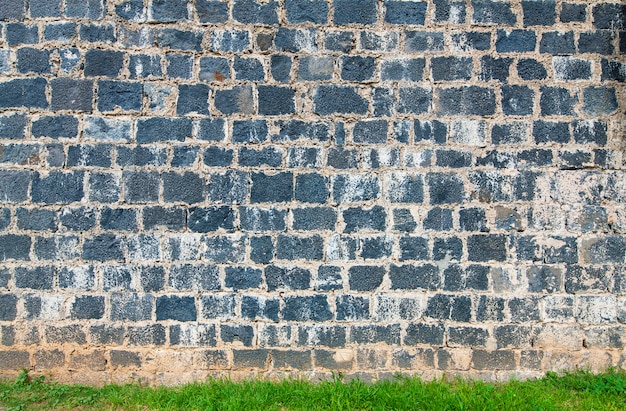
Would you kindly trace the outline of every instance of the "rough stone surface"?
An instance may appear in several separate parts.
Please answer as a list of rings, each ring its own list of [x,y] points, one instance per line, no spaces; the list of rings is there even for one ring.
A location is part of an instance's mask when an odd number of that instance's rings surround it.
[[[626,110],[626,6],[616,0],[175,0],[0,0],[0,374],[13,375],[22,367],[66,381],[173,383],[173,369],[184,369],[185,378],[202,380],[209,376],[326,376],[340,372],[370,380],[404,372],[434,377],[449,373],[492,380],[528,376],[583,364],[595,369],[623,365],[626,316],[626,148],[623,117]]]

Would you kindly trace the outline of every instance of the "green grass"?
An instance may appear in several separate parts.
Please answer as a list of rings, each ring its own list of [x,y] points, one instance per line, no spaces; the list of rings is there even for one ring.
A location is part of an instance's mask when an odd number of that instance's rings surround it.
[[[522,382],[516,381],[499,384],[458,380],[447,382],[442,380],[427,382],[416,379],[399,377],[395,380],[368,384],[358,381],[342,381],[339,377],[332,381],[317,383],[295,380],[272,382],[257,380],[238,382],[219,380],[173,387],[144,387],[138,384],[110,385],[99,388],[77,385],[65,385],[47,381],[42,377],[32,377],[25,371],[16,380],[0,382],[0,402],[7,410],[48,410],[52,409],[105,410],[281,410],[626,410],[626,375],[624,371],[611,370],[597,375],[583,371],[560,375],[549,373],[541,379]]]

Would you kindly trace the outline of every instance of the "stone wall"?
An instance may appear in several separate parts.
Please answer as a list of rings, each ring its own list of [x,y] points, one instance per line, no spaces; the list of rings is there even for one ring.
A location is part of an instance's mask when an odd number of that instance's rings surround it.
[[[626,309],[626,195],[624,113],[626,109],[626,6],[616,1],[364,0],[0,0],[0,370],[11,376],[22,366],[61,380],[98,383],[138,378],[153,383],[176,383],[219,375],[328,377],[333,372],[369,379],[389,377],[397,372],[432,377],[450,373],[490,379],[533,376],[562,368],[624,366]]]

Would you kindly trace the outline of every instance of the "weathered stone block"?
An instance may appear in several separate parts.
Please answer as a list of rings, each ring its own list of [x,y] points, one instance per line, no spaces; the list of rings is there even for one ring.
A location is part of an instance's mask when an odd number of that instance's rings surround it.
[[[232,294],[228,294],[224,295],[204,295],[200,297],[201,311],[201,317],[204,319],[218,319],[224,321],[232,319],[235,315],[235,296]],[[243,288],[235,288],[237,290]]]
[[[375,206],[370,209],[366,209],[354,207],[344,210],[342,214],[346,226],[343,232],[350,233],[364,230],[367,231],[384,231],[386,227],[386,213],[381,206]]]
[[[388,345],[398,345],[400,342],[400,334],[401,330],[400,325],[394,324],[389,325],[356,325],[350,327],[350,342],[363,345],[368,344],[384,343]]]
[[[48,102],[45,93],[47,82],[44,78],[30,78],[28,79],[15,79],[0,83],[0,108],[17,108],[21,107],[32,108],[48,108]]]
[[[481,350],[472,350],[472,367],[479,370],[489,369],[487,370],[512,370],[516,368],[517,363],[514,351],[502,350],[491,351]]]
[[[313,100],[314,104],[314,111],[318,114],[322,115],[343,114],[347,114],[351,113],[358,114],[366,114],[368,107],[368,102],[359,94],[355,88],[347,86],[321,85],[314,90]]]
[[[31,364],[30,361],[30,355],[28,351],[19,351],[12,350],[8,351],[0,351],[0,369],[7,370],[16,371],[20,369],[29,369]]]
[[[575,53],[574,36],[574,32],[570,31],[564,32],[554,31],[552,32],[546,32],[542,35],[539,48],[540,53],[544,53],[556,55],[571,55]]]
[[[295,267],[293,268],[284,268],[272,265],[268,265],[265,269],[264,273],[269,292],[279,289],[298,290],[310,289],[311,275],[309,270],[302,268]]]
[[[184,321],[195,321],[197,317],[195,302],[195,298],[190,296],[162,296],[157,298],[156,303],[156,317],[157,321],[167,320]]]
[[[136,352],[120,350],[111,350],[109,353],[111,364],[114,368],[129,367],[135,367],[139,368],[142,363],[140,354]]]
[[[104,296],[76,296],[71,309],[71,319],[100,319],[104,316],[105,306]]]
[[[381,285],[386,270],[384,267],[376,266],[354,266],[349,269],[348,276],[350,289],[356,291],[372,291]]]
[[[412,265],[406,264],[401,266],[393,265],[389,268],[389,278],[391,281],[391,290],[413,290],[417,289],[430,290],[435,290],[439,288],[440,283],[439,274],[439,270],[437,266],[431,264],[417,265]]]

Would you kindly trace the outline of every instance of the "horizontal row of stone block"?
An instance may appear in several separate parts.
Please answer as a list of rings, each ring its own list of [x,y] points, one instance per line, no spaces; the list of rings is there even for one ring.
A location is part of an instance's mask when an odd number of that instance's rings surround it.
[[[577,243],[572,239],[547,238],[543,240],[553,245],[540,247],[527,237],[518,237],[517,249],[506,254],[506,239],[500,235],[469,236],[468,257],[463,256],[461,240],[455,237],[434,240],[431,259],[428,241],[421,237],[402,237],[399,242],[402,254],[397,258],[383,252],[396,247],[389,243],[385,246],[385,237],[345,238],[345,249],[336,250],[336,236],[331,239],[326,262],[322,261],[324,249],[315,244],[318,236],[300,238],[288,235],[279,235],[277,252],[271,237],[265,236],[230,242],[228,237],[202,238],[169,238],[163,255],[157,237],[141,235],[123,240],[119,237],[102,235],[85,241],[82,251],[77,237],[38,238],[35,244],[35,254],[39,263],[26,266],[17,262],[0,270],[0,287],[10,289],[41,290],[137,291],[240,290],[308,290],[327,291],[348,289],[361,292],[381,290],[510,291],[552,294],[562,292],[623,293],[626,286],[622,264],[626,247],[623,237],[610,236],[583,241],[580,247],[581,264],[575,264],[578,259]],[[2,255],[5,261],[30,261],[28,236],[3,235]],[[495,261],[505,262],[506,256],[515,261],[504,266],[490,268],[479,263]],[[137,264],[110,264],[117,259],[123,262],[126,257]],[[73,265],[57,267],[51,263],[60,260]],[[92,261],[109,262],[96,268]],[[119,242],[111,244],[103,241],[113,237]],[[159,264],[164,259],[175,261],[170,264]],[[16,245],[6,244],[6,240],[14,240]],[[355,243],[363,248],[349,249]],[[247,260],[255,264],[242,267]],[[312,250],[304,250],[303,246],[311,245]],[[299,261],[301,266],[293,266],[294,261]],[[332,264],[347,264],[345,268]],[[228,264],[225,268],[215,264]],[[614,271],[610,264],[618,265]]]
[[[190,55],[185,52],[201,53],[208,52],[225,53],[257,51],[266,54],[271,52],[311,54],[317,52],[334,55],[356,52],[381,54],[401,51],[409,53],[425,52],[439,54],[448,51],[458,53],[493,50],[498,53],[508,54],[515,52],[528,53],[537,51],[541,54],[566,56],[581,53],[608,55],[623,53],[626,48],[625,32],[612,30],[591,30],[586,29],[550,31],[486,29],[463,31],[453,30],[449,32],[401,30],[340,30],[294,29],[282,27],[274,30],[250,31],[244,27],[229,29],[186,31],[173,28],[155,29],[149,26],[136,30],[125,25],[111,23],[103,25],[58,21],[47,24],[40,33],[39,25],[29,25],[21,23],[10,23],[6,25],[6,44],[11,47],[41,45],[60,53],[62,70],[69,73],[74,67],[82,51],[74,47],[78,45],[116,46],[120,49],[146,48],[156,45],[168,52],[174,52],[166,57],[170,77],[187,78]],[[161,56],[137,54],[130,58],[129,67],[132,75],[139,77],[160,76]],[[123,53],[119,50],[106,52],[107,57],[117,61]],[[91,53],[89,65],[96,65],[103,54]],[[34,67],[46,67],[47,61],[33,62]],[[145,64],[146,71],[138,70],[139,63]],[[109,70],[119,71],[117,64]],[[111,71],[98,75],[111,76]],[[91,73],[92,69],[86,69],[86,73]]]
[[[495,81],[508,83],[512,66],[516,66],[517,77],[525,81],[552,78],[558,82],[576,80],[590,80],[596,66],[603,82],[613,80],[624,82],[623,65],[619,60],[579,58],[567,56],[575,53],[573,46],[570,51],[566,44],[556,44],[552,54],[562,54],[552,58],[550,72],[543,63],[532,58],[494,57],[489,54],[475,60],[480,67],[475,73],[473,56],[457,57],[447,56],[406,58],[378,57],[369,55],[355,55],[336,57],[329,55],[301,56],[297,59],[287,54],[274,54],[261,57],[200,57],[196,60],[193,55],[168,53],[163,57],[157,54],[126,54],[121,51],[92,49],[83,54],[78,48],[44,48],[22,47],[11,51],[7,49],[0,50],[0,72],[9,74],[13,72],[22,73],[50,74],[54,71],[63,74],[77,73],[82,68],[86,77],[98,77],[158,80],[166,78],[178,81],[196,78],[203,82],[221,83],[231,79],[240,82],[258,82],[270,79],[283,83],[293,80],[297,82],[337,80],[362,83],[401,81],[408,82],[431,81],[466,81],[475,78],[481,81]],[[614,52],[611,32],[594,35],[604,39],[604,44],[592,38],[587,49],[579,45],[579,52],[584,53],[594,52],[610,56]],[[461,42],[478,42],[484,32],[462,34]],[[456,55],[463,51],[453,50]],[[429,68],[425,70],[426,62]]]
[[[410,322],[402,325],[393,322],[389,324],[322,324],[318,325],[260,324],[256,325],[179,323],[170,326],[158,323],[147,325],[122,325],[115,323],[104,325],[81,325],[77,324],[36,327],[26,324],[18,328],[10,325],[2,327],[1,345],[18,348],[36,345],[42,346],[49,345],[60,347],[80,344],[84,346],[135,347],[151,346],[188,348],[195,347],[246,347],[279,348],[324,347],[337,349],[363,347],[406,347],[497,349],[562,349],[577,353],[586,349],[623,349],[625,340],[623,324],[600,325],[560,324],[549,323],[537,325],[527,324],[500,324],[484,327],[460,324],[446,325],[439,323]]]
[[[380,258],[391,255],[392,246],[400,250],[401,260],[414,258],[429,259],[429,237],[439,231],[449,231],[456,227],[461,232],[489,232],[493,223],[496,231],[523,231],[527,224],[517,209],[496,208],[495,220],[488,225],[483,208],[463,208],[458,211],[458,227],[452,210],[440,208],[430,209],[420,225],[427,232],[420,237],[408,237],[405,233],[416,232],[418,225],[410,209],[393,209],[393,224],[387,222],[388,217],[378,209],[360,210],[356,208],[345,210],[348,218],[344,218],[345,233],[363,232],[359,236],[335,235],[329,239],[328,259]],[[70,232],[85,232],[96,229],[97,214],[95,208],[63,208],[57,220],[56,211],[47,209],[37,210],[16,209],[17,229],[39,231],[38,236],[31,240],[26,234],[9,234],[1,236],[5,259],[28,259],[32,242],[36,258],[42,260],[57,260],[62,255],[71,259],[78,257],[80,239]],[[272,209],[242,208],[240,224],[235,227],[233,209],[226,207],[198,208],[188,217],[183,209],[150,207],[140,220],[147,231],[169,229],[170,235],[165,240],[164,250],[174,246],[173,232],[183,231],[187,225],[192,234],[186,234],[184,241],[200,244],[203,236],[192,232],[214,232],[233,231],[237,228],[247,232],[256,232],[268,234],[284,232],[287,228],[288,210]],[[603,208],[589,207],[573,211],[567,220],[567,228],[574,235],[584,232],[625,232],[622,210],[609,216]],[[326,231],[341,228],[338,224],[336,211],[331,208],[312,207],[293,209],[290,220],[292,231]],[[101,229],[122,232],[135,231],[139,228],[138,217],[141,210],[130,208],[105,208],[100,210],[99,225]],[[564,227],[565,220],[559,207],[544,209],[536,208],[528,210],[529,230],[538,232]],[[518,248],[518,259],[540,261],[544,257],[538,244],[545,240],[545,235],[538,233],[528,233],[509,237],[510,248]],[[149,233],[125,238],[105,235],[125,244],[132,256],[152,256],[147,259],[160,258],[159,241]],[[464,234],[454,234],[436,240],[433,255],[444,255],[436,249],[445,250],[461,257]],[[259,255],[253,252],[253,261],[268,262],[261,255],[272,259],[275,241],[270,237],[251,238],[252,248],[259,247],[268,251]],[[567,244],[570,256],[566,261],[548,257],[547,262],[576,262],[576,237],[549,236],[551,242]],[[0,229],[5,230],[10,226],[12,218],[10,209],[2,208],[0,212]],[[393,236],[381,236],[375,232],[392,228],[398,238],[399,246],[392,245],[395,241]],[[617,254],[621,243],[620,236],[609,236]],[[377,215],[379,220],[369,223],[359,223],[358,217],[367,218]],[[199,221],[185,220],[195,216],[212,217],[199,226]],[[53,236],[45,235],[44,231],[54,231],[58,229],[63,232]],[[558,220],[549,222],[547,228],[542,224],[552,217]],[[281,235],[282,242],[289,243],[287,235]],[[583,239],[582,244],[592,244],[594,240]],[[591,262],[602,262],[594,257]],[[146,251],[155,247],[155,252]],[[604,256],[610,260],[616,257]],[[419,247],[424,252],[416,252]]]
[[[391,147],[370,147],[363,145],[337,147],[311,146],[287,147],[275,144],[249,147],[239,145],[231,148],[219,145],[203,144],[176,145],[171,148],[161,143],[148,145],[78,144],[14,142],[2,146],[0,162],[8,166],[22,166],[87,170],[97,173],[103,171],[120,173],[125,169],[127,173],[143,171],[157,173],[169,170],[180,173],[187,171],[196,172],[206,166],[209,174],[217,168],[238,167],[244,170],[294,169],[321,170],[325,168],[331,172],[338,173],[350,170],[357,172],[379,170],[386,173],[404,173],[408,171],[392,171],[403,168],[407,170],[427,169],[431,172],[443,172],[455,169],[462,173],[470,168],[493,173],[493,169],[522,170],[533,170],[535,180],[544,181],[556,179],[552,172],[536,169],[581,170],[597,169],[604,170],[619,170],[626,161],[621,150],[601,148],[575,148],[565,150],[542,144],[541,148],[524,149],[520,147],[484,148],[459,147],[440,145],[436,148],[412,147],[404,144]]]
[[[541,86],[538,91],[526,85],[503,86],[499,88],[474,86],[454,87],[400,87],[396,90],[390,87],[376,87],[365,93],[357,87],[342,85],[320,85],[312,89],[310,98],[293,87],[270,85],[247,86],[243,85],[213,91],[207,84],[179,85],[177,91],[176,111],[178,118],[147,117],[137,120],[137,141],[144,143],[159,141],[183,141],[193,133],[191,119],[182,117],[188,115],[207,117],[211,114],[236,115],[289,116],[297,113],[297,109],[306,99],[312,106],[312,113],[324,117],[342,114],[379,117],[396,115],[409,116],[436,114],[442,117],[464,115],[489,117],[500,113],[513,117],[524,117],[536,114],[544,117],[563,116],[570,117],[607,115],[615,112],[618,107],[615,87],[590,87],[582,90],[583,103],[579,102],[578,91],[561,87]],[[95,106],[100,113],[121,113],[136,115],[156,114],[165,108],[165,101],[174,91],[172,87],[121,81],[98,81],[98,102],[94,105],[94,81],[59,78],[50,80],[51,97],[48,103],[48,81],[43,78],[19,78],[0,83],[0,108],[19,108],[37,109],[68,110],[92,113]],[[44,137],[74,137],[78,126],[75,116],[57,116],[64,123],[45,128],[45,122],[54,119],[45,116],[33,131],[34,135]],[[236,120],[233,124],[244,124],[253,120]],[[268,132],[260,129],[258,139]],[[97,122],[91,130],[98,134]],[[375,130],[377,139],[383,130]],[[162,131],[154,130],[157,122]],[[123,119],[117,127],[123,127]],[[386,141],[386,130],[383,134]]]
[[[423,348],[387,350],[380,348],[345,349],[341,350],[315,349],[307,350],[263,349],[209,349],[183,352],[176,350],[135,351],[131,349],[91,350],[42,349],[36,350],[0,351],[0,369],[6,372],[25,369],[45,370],[55,378],[65,381],[102,381],[102,371],[112,371],[106,381],[125,383],[141,378],[142,383],[177,384],[213,378],[248,379],[252,376],[274,378],[286,378],[295,376],[291,372],[296,371],[301,378],[319,381],[343,379],[347,380],[356,379],[367,382],[377,380],[397,380],[401,375],[410,376],[414,375],[427,379],[455,375],[461,377],[495,381],[509,377],[514,370],[519,370],[514,376],[521,379],[542,376],[544,371],[563,370],[574,370],[576,365],[598,371],[611,367],[623,367],[624,361],[617,350],[608,351],[590,350],[576,352],[533,350],[497,350],[449,348]],[[159,370],[157,365],[173,363],[193,371],[170,373]]]
[[[310,149],[326,147],[340,148],[346,146],[353,149],[369,145],[394,144],[396,150],[413,143],[430,152],[445,145],[460,149],[485,149],[487,145],[551,150],[556,143],[561,150],[565,144],[586,145],[571,147],[578,149],[606,146],[609,137],[608,122],[596,119],[567,121],[547,121],[549,120],[492,122],[484,120],[464,119],[430,119],[400,120],[374,119],[330,122],[322,121],[247,119],[228,120],[220,117],[199,119],[183,117],[141,117],[137,119],[124,116],[110,117],[65,115],[42,115],[30,120],[25,114],[17,112],[0,116],[0,139],[9,140],[3,147],[3,163],[18,162],[9,156],[11,149],[19,151],[29,150],[29,146],[20,146],[21,140],[28,140],[29,145],[42,141],[58,141],[57,145],[49,144],[45,147],[49,151],[60,150],[64,156],[55,163],[50,162],[50,166],[75,165],[112,167],[110,150],[116,145],[119,166],[164,166],[168,155],[166,146],[153,144],[176,143],[174,150],[181,153],[173,157],[184,157],[183,149],[191,150],[217,143],[290,145],[297,142],[312,145]],[[614,95],[615,89],[599,88],[589,92],[590,96]],[[108,143],[96,148],[103,154],[93,160],[94,143]],[[67,161],[62,143],[75,148],[67,149]],[[308,149],[305,144],[290,149]],[[386,166],[399,166],[399,163],[390,162]],[[220,166],[205,160],[207,166]],[[221,165],[231,166],[232,159]],[[248,150],[258,151],[257,147],[251,146]],[[140,146],[128,145],[136,141]],[[242,166],[259,166],[246,163]],[[30,151],[39,147],[36,143]],[[86,141],[78,145],[79,140]],[[261,147],[268,150],[273,147]],[[481,166],[490,164],[475,164]]]
[[[393,225],[387,226],[389,217],[381,206],[368,209],[353,207],[341,211],[343,223],[339,223],[336,209],[328,207],[295,208],[291,214],[292,233],[287,233],[287,210],[243,207],[239,210],[240,224],[235,224],[235,210],[230,207],[189,208],[189,214],[181,207],[145,207],[141,221],[146,233],[129,235],[125,232],[138,230],[137,209],[103,209],[100,218],[100,227],[111,232],[87,232],[96,228],[96,214],[92,208],[65,208],[59,216],[65,232],[52,235],[43,232],[56,230],[56,211],[17,209],[18,229],[39,231],[38,235],[19,233],[0,235],[1,260],[38,261],[78,260],[93,261],[159,261],[163,258],[190,261],[204,260],[218,263],[243,262],[248,257],[255,263],[264,264],[277,260],[335,261],[388,260],[410,261],[414,260],[437,261],[447,258],[457,261],[531,261],[551,264],[602,263],[623,263],[626,241],[623,235],[603,234],[576,238],[583,232],[601,228],[603,217],[608,232],[608,221],[600,210],[591,209],[572,222],[578,229],[569,236],[547,235],[532,232],[513,234],[501,231],[521,232],[521,218],[513,209],[501,210],[496,233],[487,234],[484,209],[470,208],[459,210],[460,232],[441,236],[440,232],[453,230],[452,209],[432,208],[423,221],[424,234],[420,235],[407,235],[418,227],[409,209],[393,209]],[[10,211],[2,207],[0,215],[3,230],[7,229],[11,220]],[[538,224],[558,210],[539,210]],[[241,230],[249,234],[225,234]],[[181,249],[194,245],[194,252]],[[391,228],[395,234],[381,234]],[[623,232],[623,226],[616,226],[617,232]]]
[[[242,46],[231,50],[213,50],[217,52],[227,52],[225,57],[218,57],[170,52],[159,54],[128,53],[118,50],[89,49],[85,52],[73,47],[55,47],[46,44],[42,47],[18,47],[0,50],[0,72],[4,74],[76,74],[82,71],[86,77],[105,77],[112,78],[189,80],[196,77],[201,81],[218,83],[234,80],[242,82],[258,82],[270,79],[284,83],[293,79],[298,82],[335,80],[360,83],[403,81],[409,82],[430,81],[468,81],[474,79],[507,83],[513,66],[519,79],[528,81],[550,78],[557,82],[592,79],[595,66],[602,80],[624,80],[612,70],[621,68],[619,61],[591,56],[586,53],[609,56],[615,53],[612,31],[592,32],[579,39],[578,52],[583,57],[572,57],[576,52],[573,46],[574,33],[570,32],[571,48],[564,44],[556,44],[553,51],[542,44],[542,51],[559,56],[542,58],[550,66],[529,56],[503,56],[499,58],[479,52],[488,51],[490,33],[476,32],[459,34],[454,38],[459,44],[450,45],[450,51],[445,50],[442,43],[438,53],[427,57],[392,57],[375,53],[334,56],[328,51],[311,55],[301,55],[295,58],[289,54],[267,54],[257,57],[240,57],[247,47]],[[232,58],[230,52],[239,53]],[[454,52],[454,56],[441,55]],[[364,31],[360,38],[367,37]],[[480,48],[472,51],[471,46]],[[220,38],[227,34],[219,33]]]
[[[597,171],[575,170],[559,171],[553,174],[533,171],[508,172],[491,170],[469,171],[467,177],[458,169],[453,172],[432,172],[428,173],[391,171],[380,174],[373,172],[348,174],[344,172],[328,176],[313,172],[295,173],[291,171],[271,172],[250,172],[240,171],[210,172],[207,176],[193,172],[176,173],[147,170],[116,172],[74,170],[69,172],[51,171],[46,173],[15,170],[0,170],[0,195],[5,203],[66,204],[85,201],[100,203],[115,203],[121,200],[128,204],[146,204],[154,215],[153,222],[146,221],[149,226],[162,225],[168,218],[162,217],[171,214],[174,221],[171,228],[177,230],[184,228],[187,217],[187,208],[173,206],[177,204],[193,205],[207,202],[233,204],[290,203],[295,200],[303,203],[334,204],[365,203],[374,200],[386,200],[393,204],[467,205],[471,202],[493,203],[525,202],[550,196],[558,203],[572,205],[607,205],[611,202],[622,202],[624,198],[623,180],[619,171],[602,173]],[[352,213],[356,219],[369,214],[377,216],[376,221],[382,221],[382,225],[354,223],[357,229],[370,227],[377,231],[384,231],[387,212],[379,204],[373,207],[343,210],[345,220],[346,213]],[[214,206],[205,209],[199,208],[198,212],[211,214],[222,208]],[[568,184],[580,185],[579,191],[574,191]],[[223,212],[233,213],[224,207]],[[158,205],[161,201],[169,205]]]
[[[545,231],[557,230],[567,235],[548,235],[551,240],[575,243],[574,236],[583,233],[613,233],[624,234],[626,230],[626,212],[622,207],[612,208],[597,206],[561,207],[554,205],[545,206],[499,205],[488,207],[468,204],[457,209],[450,208],[414,206],[410,208],[393,208],[383,213],[361,211],[362,215],[369,217],[378,216],[377,225],[358,223],[358,208],[309,207],[273,208],[215,206],[204,208],[196,207],[186,210],[136,206],[119,208],[89,206],[32,209],[20,207],[13,210],[7,207],[0,208],[0,231],[37,231],[35,254],[41,258],[47,254],[38,252],[43,244],[48,242],[79,243],[78,238],[73,239],[72,234],[89,234],[96,230],[124,232],[157,231],[165,226],[171,231],[181,231],[187,228],[191,233],[233,231],[271,233],[323,231],[343,231],[352,235],[335,234],[330,241],[351,251],[345,255],[356,255],[371,245],[371,241],[392,244],[395,237],[399,237],[401,256],[405,255],[402,244],[407,240],[406,233],[422,233],[425,250],[430,239],[435,233],[440,241],[447,241],[456,236],[464,237],[467,232],[493,233],[512,232],[520,233],[517,237],[539,242],[544,241]],[[393,234],[369,236],[365,233],[355,234],[360,231],[389,231]],[[165,224],[160,214],[179,219]],[[521,241],[511,236],[511,244]],[[536,255],[538,259],[543,254],[534,252],[527,255]],[[48,233],[60,233],[53,236]]]
[[[260,25],[297,24],[303,23],[345,25],[370,25],[380,23],[410,25],[423,25],[427,23],[441,23],[514,26],[550,26],[559,23],[583,23],[591,19],[596,28],[625,28],[624,6],[617,3],[582,4],[566,2],[558,5],[555,0],[540,2],[526,0],[521,2],[521,15],[516,15],[513,4],[509,1],[471,0],[471,14],[466,2],[437,0],[433,2],[389,0],[331,0],[288,0],[283,4],[277,1],[241,0],[224,1],[196,0],[190,5],[188,0],[152,1],[147,4],[140,0],[129,0],[120,4],[110,5],[99,0],[82,1],[76,0],[67,0],[63,7],[61,0],[33,0],[29,2],[22,0],[4,0],[0,21],[63,17],[94,20],[107,19],[121,19],[135,22],[164,23],[187,21],[203,24],[218,24],[232,22]]]
[[[246,345],[252,344],[255,326],[249,322],[281,323],[325,323],[336,322],[363,323],[353,327],[353,333],[379,333],[380,340],[351,342],[385,342],[391,345],[400,343],[401,325],[388,326],[393,322],[446,321],[475,324],[471,327],[460,327],[466,332],[456,331],[453,339],[449,334],[448,343],[466,338],[466,345],[483,346],[487,343],[489,332],[475,325],[486,326],[491,323],[498,324],[495,329],[524,328],[516,325],[501,326],[508,323],[556,323],[609,324],[626,323],[626,298],[609,294],[540,296],[531,294],[521,297],[501,297],[476,292],[487,289],[487,277],[481,278],[479,269],[469,270],[463,284],[445,284],[444,288],[461,291],[472,291],[475,295],[408,293],[407,288],[435,289],[438,285],[430,278],[418,280],[403,278],[393,266],[390,275],[391,291],[380,293],[374,288],[376,279],[366,275],[354,276],[355,270],[350,270],[349,282],[353,291],[369,293],[344,294],[302,293],[292,295],[284,290],[296,288],[305,281],[304,275],[290,279],[272,277],[268,269],[267,280],[269,291],[282,290],[280,298],[273,293],[263,295],[222,293],[211,290],[200,295],[178,294],[149,294],[113,291],[125,285],[111,288],[104,277],[106,295],[98,294],[61,295],[45,293],[0,294],[1,321],[74,320],[109,320],[120,330],[118,322],[191,322],[186,333],[216,327],[212,324],[199,324],[195,323],[217,320],[224,322],[240,320],[248,322],[243,325],[223,326],[222,333],[235,326],[246,330]],[[262,281],[260,270],[226,269],[226,286],[237,292],[256,289]],[[444,326],[409,325],[404,343],[443,344]],[[141,277],[143,287],[158,293],[158,273],[152,272],[153,278]],[[219,288],[219,283],[216,278],[205,278],[201,286]],[[529,291],[544,291],[533,289],[537,284],[529,274]],[[519,334],[531,341],[532,335],[525,331]],[[459,281],[459,277],[446,276],[445,281]],[[273,282],[282,280],[290,284],[276,286]],[[181,283],[186,279],[174,278],[169,280]],[[481,337],[475,340],[470,337],[475,334]],[[80,341],[48,341],[60,343]],[[115,343],[122,344],[122,340],[118,338]]]
[[[618,50],[623,53],[626,46],[623,32],[617,33],[611,30],[579,31],[546,31],[542,33],[520,30],[511,31],[501,30],[468,31],[464,32],[453,31],[448,35],[435,32],[401,31],[317,31],[313,29],[295,30],[284,28],[272,31],[253,34],[244,28],[225,30],[212,30],[207,36],[208,48],[205,44],[202,32],[187,32],[174,29],[162,29],[158,31],[148,28],[135,31],[123,25],[78,25],[68,22],[54,22],[44,27],[43,38],[40,39],[38,27],[17,23],[7,25],[6,40],[10,47],[26,46],[42,44],[51,52],[58,51],[62,60],[61,69],[67,73],[77,65],[73,62],[82,52],[74,46],[80,43],[91,43],[108,45],[117,44],[122,50],[157,44],[172,53],[166,56],[169,77],[188,78],[189,68],[192,63],[190,54],[175,54],[181,51],[230,53],[247,51],[293,53],[310,53],[316,49],[331,56],[339,53],[364,52],[388,53],[402,50],[412,53],[414,48],[438,54],[447,50],[459,53],[490,50],[492,35],[495,40],[495,50],[500,53],[536,51],[538,38],[539,54],[568,56],[578,53],[612,55]],[[132,77],[161,77],[161,57],[157,55],[132,54],[128,66]],[[35,67],[46,67],[47,59],[39,63],[33,62]],[[431,39],[431,44],[422,44],[423,36]],[[146,71],[138,70],[139,64],[145,64]],[[96,63],[96,54],[90,57],[91,63]],[[120,55],[114,53],[109,56],[115,58]],[[73,56],[63,56],[70,51]],[[619,46],[614,45],[619,37]],[[51,47],[61,45],[60,49]]]

